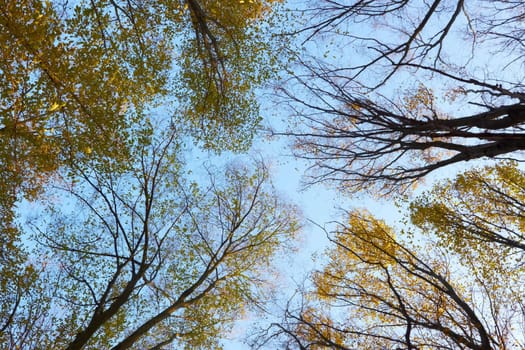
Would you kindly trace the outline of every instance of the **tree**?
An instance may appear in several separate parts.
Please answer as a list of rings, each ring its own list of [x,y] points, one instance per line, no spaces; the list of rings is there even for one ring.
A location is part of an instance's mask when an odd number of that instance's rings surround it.
[[[20,202],[39,199],[53,206],[57,197],[49,197],[48,184],[61,180],[72,183],[65,175],[69,173],[89,191],[89,176],[108,179],[130,176],[137,168],[137,159],[146,159],[139,145],[147,147],[160,132],[151,120],[163,113],[159,126],[170,124],[177,129],[178,143],[192,135],[195,142],[211,150],[244,150],[249,146],[259,120],[254,90],[271,75],[276,63],[264,25],[278,0],[248,2],[241,6],[238,1],[183,0],[179,1],[158,0],[145,2],[124,0],[72,1],[7,0],[0,3],[0,218],[0,325],[1,341],[11,348],[21,347],[30,348],[51,344],[63,334],[80,332],[89,311],[76,314],[77,308],[58,303],[53,291],[67,299],[57,281],[81,278],[73,272],[66,278],[55,260],[57,247],[52,245],[49,253],[36,253],[27,248],[36,244],[18,219]],[[75,250],[82,241],[66,238],[75,232],[61,232],[66,256],[81,255],[77,263],[89,262],[88,258]],[[61,329],[51,325],[69,316],[82,318]],[[112,197],[112,185],[104,184],[105,194],[123,206],[130,203]],[[106,296],[93,301],[102,311],[112,297]],[[80,270],[94,277],[94,266],[78,266]],[[91,282],[98,285],[101,281],[86,281],[76,293],[80,296]],[[104,276],[115,266],[107,263],[99,266]],[[61,315],[62,310],[73,310],[70,316]],[[139,288],[136,281],[128,285],[133,290]],[[51,259],[45,267],[36,262]],[[85,330],[84,337],[91,338],[91,330]],[[83,178],[80,169],[88,171]],[[97,254],[88,249],[84,254]],[[81,197],[87,194],[73,191]]]
[[[522,126],[525,119],[522,66],[523,56],[522,35],[525,29],[521,2],[515,1],[492,1],[435,0],[426,2],[402,1],[338,1],[326,0],[313,3],[300,12],[308,18],[301,28],[292,34],[315,47],[311,58],[301,53],[300,64],[290,85],[284,87],[285,97],[302,124],[281,133],[294,137],[296,155],[311,161],[312,167],[310,182],[332,181],[345,190],[378,189],[384,192],[403,189],[431,172],[449,165],[480,158],[518,157],[525,146]]]
[[[1,314],[4,327],[0,341],[11,349],[53,348],[60,349],[161,349],[173,343],[185,348],[218,348],[218,336],[248,308],[264,301],[265,278],[270,277],[271,257],[296,234],[298,227],[294,208],[284,203],[278,198],[269,181],[267,169],[262,162],[254,162],[253,167],[233,165],[226,169],[224,179],[218,176],[218,169],[209,169],[210,182],[207,188],[185,182],[180,173],[184,171],[177,152],[179,134],[171,128],[163,136],[155,135],[150,145],[137,145],[133,153],[138,156],[129,167],[114,172],[100,171],[100,163],[96,158],[66,172],[61,171],[44,197],[56,199],[41,202],[46,212],[30,221],[34,238],[39,245],[31,255],[41,257],[28,264],[34,271],[41,271],[35,284],[45,286],[41,292],[47,299],[44,313],[34,313],[30,307],[27,312],[5,322],[5,314]],[[27,322],[34,325],[25,337],[20,336]],[[31,307],[27,298],[21,302]]]
[[[158,105],[165,106],[167,119],[177,116],[177,122],[210,149],[247,149],[259,119],[253,90],[267,78],[273,68],[269,40],[261,40],[266,34],[262,28],[275,0],[251,2],[241,6],[238,1],[183,0],[179,1],[156,0],[146,3],[124,0],[84,1],[54,1],[24,0],[2,2],[0,25],[0,161],[2,165],[0,172],[0,211],[8,218],[15,202],[25,195],[28,199],[37,194],[49,176],[61,166],[82,161],[85,155],[112,158],[114,162],[127,163],[126,145],[128,129],[147,126],[147,118]]]
[[[524,149],[523,124],[525,113],[523,90],[523,3],[515,1],[464,1],[460,0],[404,1],[326,1],[313,2],[301,11],[309,17],[299,30],[292,31],[310,51],[311,56],[298,54],[299,67],[283,88],[284,98],[297,118],[289,129],[276,133],[293,137],[296,155],[311,161],[310,183],[332,182],[345,191],[354,192],[364,190],[381,194],[404,190],[431,172],[460,162],[484,158],[519,160]],[[326,265],[312,273],[308,283],[286,307],[282,320],[262,333],[262,345],[274,341],[282,347],[293,349],[508,349],[523,348],[523,288],[522,239],[523,173],[514,163],[500,163],[494,167],[472,170],[425,193],[412,203],[410,216],[416,228],[408,225],[397,232],[367,212],[351,211],[330,238],[333,244],[328,250]]]
[[[465,255],[452,253],[431,240],[418,244],[405,241],[395,235],[392,229],[366,212],[353,211],[348,214],[348,224],[342,224],[332,239],[334,245],[328,252],[328,262],[325,267],[312,275],[312,288],[304,292],[303,301],[296,307],[289,306],[282,322],[275,325],[270,337],[291,349],[510,349],[524,347],[522,320],[524,315],[523,284],[523,266],[509,263],[504,255],[493,255],[493,249],[487,252],[477,251]],[[484,261],[493,260],[488,275],[479,262],[479,256]],[[440,233],[444,236],[454,237],[453,225]],[[509,247],[500,245],[499,253]]]
[[[525,248],[523,208],[525,201],[525,175],[514,162],[505,162],[492,167],[475,168],[465,172],[452,179],[435,186],[431,192],[417,198],[411,205],[411,221],[423,230],[429,231],[440,240],[440,244],[470,260],[476,259],[480,268],[486,276],[499,273],[501,261],[520,270],[522,255]]]

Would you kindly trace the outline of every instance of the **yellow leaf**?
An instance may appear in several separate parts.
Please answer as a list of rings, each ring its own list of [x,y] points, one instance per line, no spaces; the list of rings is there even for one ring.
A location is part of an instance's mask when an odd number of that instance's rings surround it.
[[[53,112],[59,109],[60,107],[60,105],[58,103],[54,102],[49,109],[50,112]]]

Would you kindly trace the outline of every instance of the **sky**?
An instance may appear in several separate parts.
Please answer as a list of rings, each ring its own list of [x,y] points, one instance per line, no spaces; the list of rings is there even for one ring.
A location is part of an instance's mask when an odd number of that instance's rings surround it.
[[[347,195],[340,192],[333,187],[325,184],[317,184],[305,187],[304,181],[308,163],[293,156],[289,138],[283,137],[268,138],[266,133],[263,129],[256,139],[248,155],[262,156],[269,167],[274,184],[279,194],[285,199],[299,207],[302,217],[303,227],[297,241],[297,251],[279,261],[281,276],[279,288],[281,299],[276,307],[271,306],[279,316],[280,309],[293,295],[298,287],[304,282],[310,272],[321,267],[324,261],[324,253],[330,246],[327,236],[343,218],[343,210],[359,209],[366,209],[392,226],[396,226],[402,217],[400,210],[388,199],[373,198],[364,194]],[[230,335],[223,342],[226,350],[238,350],[251,349],[244,342],[244,338],[254,330],[252,321],[258,322],[257,318],[261,316],[266,318],[271,316],[255,313],[250,315],[248,319],[236,323]],[[263,125],[271,124],[275,128],[285,128],[288,117],[287,110],[276,108],[271,99],[261,99],[261,114],[267,118],[263,121]],[[215,160],[219,162],[226,162],[246,156],[230,155]],[[201,154],[194,159],[207,159],[208,154]],[[194,154],[201,152],[193,150]]]
[[[319,184],[304,188],[302,183],[308,164],[291,156],[290,139],[284,138],[274,139],[270,142],[260,135],[252,148],[252,152],[260,152],[270,164],[277,188],[282,191],[283,195],[301,208],[306,224],[303,229],[299,251],[293,256],[291,264],[283,268],[282,273],[287,277],[288,285],[282,285],[286,292],[292,294],[295,288],[294,283],[300,283],[309,272],[323,265],[323,252],[330,246],[323,228],[330,232],[334,227],[334,222],[343,219],[342,211],[358,208],[366,209],[375,216],[386,221],[388,225],[402,229],[402,220],[406,212],[406,207],[396,207],[393,203],[401,198],[394,196],[390,198],[374,198],[367,194],[346,195],[325,184]],[[306,50],[312,53],[336,63],[352,60],[354,63],[360,60],[359,53],[336,42],[325,42],[317,39],[306,44]],[[269,125],[278,130],[285,130],[290,119],[290,112],[280,106],[276,100],[269,95],[261,98],[263,125]],[[413,191],[412,196],[415,197],[422,194],[437,182],[452,177],[459,172],[469,167],[488,163],[485,161],[475,161],[467,163],[462,163],[444,168],[430,174]],[[241,340],[251,323],[247,321],[237,324],[232,333],[237,340],[225,341],[226,350],[248,349]],[[396,80],[389,91],[402,90],[412,83],[410,76],[406,75],[404,80]],[[450,47],[459,55],[465,54],[461,44],[452,42]],[[304,5],[301,1],[289,1],[289,7]],[[364,31],[364,27],[358,28],[346,28],[354,31]],[[464,116],[469,110],[461,110]]]
[[[347,195],[327,185],[321,184],[304,187],[302,181],[307,170],[308,164],[293,157],[289,139],[283,137],[268,139],[265,130],[261,131],[247,155],[236,155],[226,152],[220,158],[198,150],[189,150],[185,157],[192,160],[188,165],[196,170],[202,168],[202,164],[211,162],[215,165],[252,156],[257,157],[261,156],[269,166],[277,189],[281,196],[299,207],[302,213],[304,225],[297,243],[297,252],[287,257],[277,257],[276,262],[281,265],[282,283],[280,287],[284,302],[294,291],[312,269],[322,267],[323,259],[323,252],[330,246],[325,234],[334,228],[335,222],[343,219],[343,211],[355,208],[365,208],[377,217],[384,219],[389,225],[400,226],[403,215],[403,209],[397,208],[392,202],[397,198],[373,198],[365,194]],[[290,112],[281,106],[272,94],[261,94],[260,98],[263,127],[270,125],[274,128],[284,130],[290,120]],[[344,57],[358,60],[357,53],[348,51],[348,48],[336,45],[328,46],[321,41],[309,42],[306,47],[309,51],[336,61]],[[249,349],[241,342],[256,315],[250,315],[247,319],[236,324],[230,335],[233,339],[223,341],[227,350]],[[450,177],[466,167],[464,163],[441,170],[426,178],[426,182],[414,191],[414,195],[420,194],[431,184],[441,179]],[[290,7],[303,3],[297,0],[288,2]],[[23,209],[28,213],[32,209]]]

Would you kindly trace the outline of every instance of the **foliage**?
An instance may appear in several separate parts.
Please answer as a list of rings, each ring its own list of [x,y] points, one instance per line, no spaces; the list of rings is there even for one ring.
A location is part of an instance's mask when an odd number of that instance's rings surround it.
[[[492,167],[488,166],[480,169],[475,168],[460,174],[456,178],[435,186],[431,192],[417,198],[411,205],[411,221],[423,230],[431,231],[440,241],[441,245],[459,253],[464,259],[478,262],[478,268],[483,271],[486,277],[500,275],[502,261],[520,270],[524,247],[524,229],[523,206],[525,202],[525,175],[514,162],[505,162]]]
[[[246,149],[260,120],[252,91],[268,77],[276,61],[271,58],[271,44],[263,45],[258,44],[265,35],[263,23],[275,0],[254,2],[185,0],[177,1],[158,0],[147,3],[115,0],[93,1],[52,1],[24,0],[3,2],[1,6],[0,33],[0,102],[1,182],[1,207],[8,211],[23,192],[29,199],[37,193],[42,183],[61,165],[82,161],[86,157],[111,157],[113,161],[125,164],[129,156],[126,152],[127,130],[146,118],[149,108],[170,99],[177,110],[166,111],[167,116],[175,115],[180,128],[188,128],[197,140],[204,140],[203,145],[213,149]]]
[[[267,28],[278,0],[253,1],[157,0],[147,2],[122,0],[74,1],[6,0],[0,4],[0,273],[0,343],[10,349],[55,348],[81,349],[120,348],[161,348],[173,342],[185,347],[215,347],[219,333],[256,301],[270,266],[270,258],[297,230],[295,210],[279,200],[269,184],[268,173],[262,163],[253,164],[253,172],[244,167],[232,167],[225,171],[226,181],[210,171],[210,187],[190,183],[183,169],[181,145],[190,139],[208,150],[247,150],[260,120],[254,91],[273,75],[279,61]],[[30,228],[19,217],[26,205],[36,211]]]
[[[225,170],[223,180],[218,169],[210,170],[210,183],[207,187],[184,181],[180,176],[182,169],[176,146],[177,133],[171,131],[161,138],[155,137],[151,145],[137,146],[137,158],[127,170],[115,173],[100,172],[96,161],[60,174],[45,198],[55,197],[55,202],[43,201],[44,215],[36,215],[31,222],[34,239],[40,243],[32,254],[43,258],[30,264],[29,268],[41,270],[41,274],[35,274],[35,284],[45,286],[41,293],[46,311],[35,314],[29,295],[22,295],[27,310],[19,310],[17,319],[7,321],[1,341],[12,348],[117,349],[134,349],[159,348],[174,343],[186,348],[217,348],[219,338],[246,309],[264,301],[262,292],[266,287],[265,279],[269,277],[272,256],[283,248],[283,244],[294,236],[298,229],[294,208],[282,202],[273,190],[263,163],[254,163],[251,170],[246,166],[232,166]],[[16,338],[28,323],[35,323],[24,338]],[[38,344],[31,343],[30,339],[39,339]]]
[[[367,213],[355,211],[349,213],[348,224],[342,225],[333,238],[334,246],[327,251],[329,259],[326,266],[312,275],[312,290],[304,290],[303,301],[295,308],[289,306],[283,321],[274,327],[273,336],[285,343],[288,348],[309,349],[375,349],[379,348],[426,349],[506,349],[523,347],[523,340],[520,334],[523,316],[523,266],[516,266],[497,254],[505,251],[506,247],[488,251],[474,250],[466,254],[449,252],[440,244],[431,240],[418,244],[397,239],[390,228]],[[453,223],[440,232],[441,236],[454,237]],[[493,260],[490,268],[491,274],[486,274],[482,267],[483,262]],[[520,248],[513,248],[515,253],[520,252]]]
[[[186,38],[186,43],[180,46],[181,53],[182,69],[177,97],[184,109],[183,118],[190,121],[192,135],[207,148],[218,150],[223,149],[245,150],[249,145],[255,128],[260,121],[254,98],[253,86],[259,85],[275,73],[274,69],[279,51],[271,52],[277,48],[272,46],[263,23],[259,23],[262,16],[271,21],[269,13],[272,6],[276,6],[281,0],[253,1],[203,1],[187,0],[193,30],[190,34],[195,38]]]
[[[286,306],[283,319],[265,330],[257,341],[290,349],[511,349],[524,347],[523,191],[524,175],[518,163],[523,160],[525,108],[523,77],[523,57],[524,10],[522,2],[501,0],[365,1],[343,1],[321,0],[296,5],[305,21],[299,29],[291,28],[289,34],[298,39],[302,48],[293,47],[299,62],[281,89],[281,95],[294,117],[288,129],[274,132],[292,139],[295,155],[310,162],[308,183],[329,182],[348,194],[364,191],[377,196],[408,191],[420,180],[436,170],[469,161],[491,158],[499,162],[495,166],[473,169],[437,185],[414,200],[409,212],[412,225],[396,231],[364,211],[352,210],[330,238],[333,244],[326,252],[327,263],[313,272],[307,283]]]

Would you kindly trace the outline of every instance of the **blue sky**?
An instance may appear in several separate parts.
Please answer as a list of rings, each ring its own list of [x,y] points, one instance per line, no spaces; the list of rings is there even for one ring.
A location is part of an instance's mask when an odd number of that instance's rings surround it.
[[[308,164],[291,156],[290,139],[284,138],[267,139],[263,129],[256,139],[248,155],[234,155],[225,151],[221,156],[212,156],[196,149],[187,151],[188,166],[194,171],[194,176],[198,177],[203,163],[210,162],[217,166],[237,158],[256,157],[261,155],[269,166],[274,179],[275,185],[283,197],[300,208],[303,216],[304,227],[297,243],[298,251],[292,255],[279,259],[282,276],[279,287],[284,298],[294,293],[295,283],[300,283],[313,268],[319,268],[323,262],[323,251],[329,246],[323,227],[329,232],[334,226],[334,222],[343,218],[342,209],[364,208],[393,226],[401,226],[402,210],[394,206],[395,197],[379,199],[363,194],[353,195],[343,194],[332,187],[322,184],[315,185],[305,188],[301,183]],[[278,130],[285,130],[291,120],[291,112],[278,102],[274,95],[261,93],[260,98],[263,128],[270,125]],[[325,42],[317,39],[308,43],[305,48],[311,53],[327,59],[336,64],[341,60],[351,60],[355,63],[361,59],[358,52],[347,46],[343,46],[336,42]],[[459,171],[481,162],[474,162],[468,164],[462,163],[455,166],[446,168],[427,177],[424,183],[415,190],[415,195],[419,194],[438,179],[450,177]],[[242,339],[251,324],[250,317],[257,318],[252,314],[247,320],[236,325],[231,336],[237,340],[225,341],[226,349],[243,349]],[[412,81],[405,80],[394,84],[399,89]],[[303,1],[288,1],[289,6],[304,5]],[[29,215],[33,209],[23,206],[24,215]],[[346,28],[353,30],[366,30],[362,28]],[[459,49],[456,53],[461,54]]]

